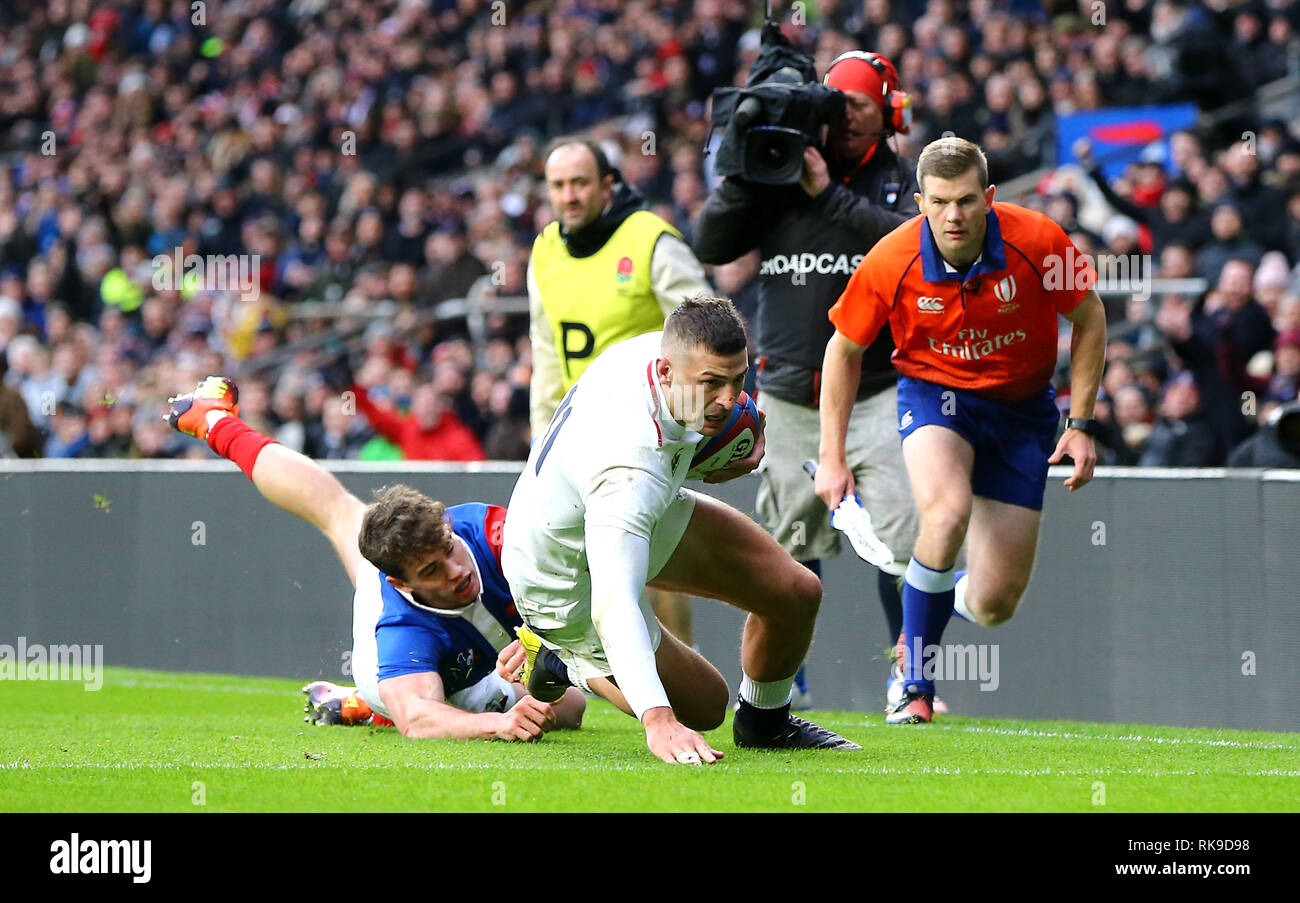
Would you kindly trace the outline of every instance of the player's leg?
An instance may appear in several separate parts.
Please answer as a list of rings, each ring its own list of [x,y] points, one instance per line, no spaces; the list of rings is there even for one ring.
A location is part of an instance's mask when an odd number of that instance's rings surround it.
[[[977,496],[974,500],[968,533],[969,541],[968,572],[956,588],[961,597],[956,602],[957,610],[983,626],[994,626],[1007,620],[1014,614],[1032,573],[1042,511]]]
[[[650,588],[648,592],[654,612],[662,627],[689,646],[693,644],[691,599],[688,595]]]
[[[970,477],[974,463],[974,450],[970,442],[958,431],[932,423],[914,427],[903,440],[903,454],[920,522],[916,544],[903,579],[903,626],[898,659],[902,662],[903,697],[886,717],[889,724],[929,723],[933,714],[934,681],[925,675],[925,660],[937,650],[953,610],[955,581],[954,566],[968,527],[972,503]]]
[[[192,392],[173,398],[167,421],[179,431],[204,440],[217,453],[237,464],[269,501],[309,522],[329,538],[341,560],[350,581],[355,587],[357,567],[362,560],[356,542],[365,507],[319,464],[259,433],[238,418],[238,389],[233,381],[222,377],[208,377]]]
[[[972,508],[972,495],[970,477],[974,462],[974,451],[970,442],[956,431],[935,424],[918,427],[902,443],[904,461],[913,493],[919,520],[919,529],[912,557],[934,571],[953,568],[966,533]]]
[[[794,674],[808,651],[821,596],[820,582],[812,572],[792,558],[763,529],[739,511],[709,496],[697,495],[691,517],[666,563],[653,575],[653,586],[726,601],[750,613],[744,625],[741,654],[743,672],[740,701],[734,728],[738,745],[799,747],[859,748],[837,735],[788,714]]]
[[[979,418],[981,432],[980,457],[972,476],[974,500],[969,533],[970,549],[968,575],[958,574],[955,605],[959,615],[984,626],[998,625],[1013,615],[1030,579],[1035,555],[1048,467],[1047,460],[1055,446],[1059,415],[1051,390],[1014,404],[1000,405],[986,401],[975,402],[986,409]]]
[[[262,449],[256,460],[252,473],[253,483],[266,499],[313,525],[329,539],[344,566],[349,580],[354,586],[358,567],[362,559],[358,548],[357,541],[366,506],[343,487],[335,477],[313,460],[280,444],[272,444]]]
[[[378,690],[378,653],[376,629],[383,607],[379,571],[369,562],[362,558],[356,573],[356,586],[353,598],[353,640],[351,652],[343,667],[343,673],[351,675],[356,687],[341,686],[328,681],[314,681],[301,688],[307,695],[306,720],[321,724],[362,724],[393,725],[392,720]]]
[[[713,730],[723,723],[730,698],[730,689],[723,675],[697,651],[688,646],[670,632],[665,631],[656,653],[657,670],[678,720],[691,729],[699,731]]]
[[[706,731],[715,729],[723,723],[731,691],[721,673],[699,653],[676,638],[668,630],[663,630],[661,640],[655,654],[657,671],[675,715],[681,723],[692,730]],[[587,682],[593,692],[611,702],[627,714],[633,714],[621,691],[610,677],[590,678]]]
[[[810,644],[821,595],[820,580],[782,550],[774,539],[741,512],[710,496],[698,495],[692,517],[670,558],[650,582],[652,586],[725,601],[751,613],[745,624],[741,667],[756,681],[771,681],[792,677]]]
[[[580,690],[574,687],[568,687],[560,701],[553,703],[556,719],[556,729],[569,729],[576,730],[581,728],[582,720],[587,704],[585,694]]]
[[[170,399],[171,408],[165,420],[180,432],[204,440],[212,450],[238,465],[265,498],[314,525],[329,538],[345,568],[350,583],[356,586],[359,566],[363,564],[356,541],[365,507],[318,464],[264,436],[238,418],[238,389],[233,380],[210,375],[191,392]],[[357,688],[317,680],[304,685],[306,721],[318,724],[391,724],[373,686],[378,663],[372,649],[367,657],[366,642],[354,642],[353,665]],[[368,621],[369,647],[374,646],[374,625],[379,613],[354,603],[354,620]]]
[[[383,611],[382,584],[379,570],[370,562],[362,558],[356,573],[356,585],[353,598],[353,643],[348,668],[356,685],[357,694],[376,713],[390,720],[391,716],[379,691],[379,661],[377,626]]]

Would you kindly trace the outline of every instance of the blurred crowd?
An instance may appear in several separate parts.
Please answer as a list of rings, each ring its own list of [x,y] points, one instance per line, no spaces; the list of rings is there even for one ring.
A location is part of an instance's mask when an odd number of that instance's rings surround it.
[[[686,235],[711,185],[707,99],[715,87],[744,83],[758,47],[760,4],[731,0],[559,0],[545,3],[421,0],[12,0],[0,6],[0,283],[0,454],[70,457],[207,457],[205,445],[171,433],[161,420],[166,398],[213,372],[238,378],[242,416],[292,447],[322,458],[523,458],[528,450],[527,393],[531,360],[524,320],[494,313],[480,338],[442,304],[477,287],[489,296],[522,297],[531,240],[551,218],[538,154],[550,136],[583,130],[605,143],[627,180]],[[1271,406],[1295,397],[1300,350],[1300,144],[1283,123],[1270,124],[1246,151],[1186,132],[1175,140],[1172,159],[1143,161],[1105,191],[1082,171],[1047,181],[1036,201],[1090,253],[1153,253],[1161,276],[1203,276],[1213,290],[1113,305],[1111,359],[1103,399],[1110,462],[1219,464]],[[893,58],[916,108],[913,132],[895,140],[906,158],[946,130],[983,144],[996,182],[1056,163],[1054,114],[1142,102],[1192,101],[1211,109],[1285,73],[1300,19],[1296,0],[1210,4],[1139,0],[1105,5],[1102,24],[1089,0],[1040,4],[1031,0],[809,0],[786,32],[815,56],[819,72],[844,49],[869,48]],[[257,255],[255,291],[234,290],[203,275],[159,281],[158,257]],[[752,299],[757,261],[749,258],[710,273],[721,292]],[[323,372],[346,353],[366,398],[338,395]],[[412,443],[407,425],[448,438]],[[12,426],[21,400],[32,429]]]
[[[1296,401],[1300,384],[1300,136],[1280,121],[1270,121],[1244,139],[1214,150],[1190,131],[1174,134],[1168,160],[1152,157],[1130,165],[1119,180],[1105,180],[1086,146],[1077,147],[1085,163],[1081,170],[1058,170],[1032,202],[1064,227],[1080,250],[1108,264],[1113,282],[1141,279],[1144,291],[1106,296],[1110,341],[1098,412],[1102,425],[1100,458],[1106,464],[1161,466],[1204,466],[1229,464],[1233,451],[1286,404]],[[1153,280],[1183,280],[1149,296]],[[1068,349],[1068,334],[1062,334],[1062,351]]]

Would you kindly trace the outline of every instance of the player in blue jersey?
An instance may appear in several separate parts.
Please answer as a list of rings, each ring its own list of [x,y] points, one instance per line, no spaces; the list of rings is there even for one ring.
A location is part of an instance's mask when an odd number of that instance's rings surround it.
[[[238,418],[237,387],[228,378],[208,377],[193,392],[173,398],[167,421],[180,432],[202,439],[216,452],[238,465],[266,499],[311,523],[330,540],[355,588],[352,669],[357,691],[318,681],[308,686],[310,705],[325,720],[391,719],[405,736],[474,739],[535,740],[551,728],[578,728],[586,705],[581,691],[570,688],[554,703],[542,703],[513,680],[525,658],[513,630],[522,623],[500,567],[501,539],[506,510],[496,505],[470,504],[446,507],[405,485],[390,486],[376,492],[376,502],[365,506],[320,465],[257,432]]]

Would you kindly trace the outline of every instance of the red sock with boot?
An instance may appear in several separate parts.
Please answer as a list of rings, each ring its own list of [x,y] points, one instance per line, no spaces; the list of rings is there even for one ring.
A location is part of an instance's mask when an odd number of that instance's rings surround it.
[[[210,448],[218,454],[232,461],[252,480],[252,471],[258,455],[264,447],[277,441],[260,433],[235,416],[226,416],[218,419],[208,430],[206,440]]]

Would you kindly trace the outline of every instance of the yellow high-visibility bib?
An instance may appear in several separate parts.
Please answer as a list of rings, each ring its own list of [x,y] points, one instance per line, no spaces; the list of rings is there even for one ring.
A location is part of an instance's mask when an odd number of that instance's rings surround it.
[[[551,329],[560,363],[563,391],[567,391],[595,358],[606,348],[626,339],[664,328],[664,314],[654,295],[650,273],[651,260],[658,237],[666,231],[680,239],[682,234],[659,216],[641,209],[628,216],[599,251],[586,258],[573,258],[564,246],[558,221],[550,223],[537,238],[532,249],[532,265],[541,303]]]

